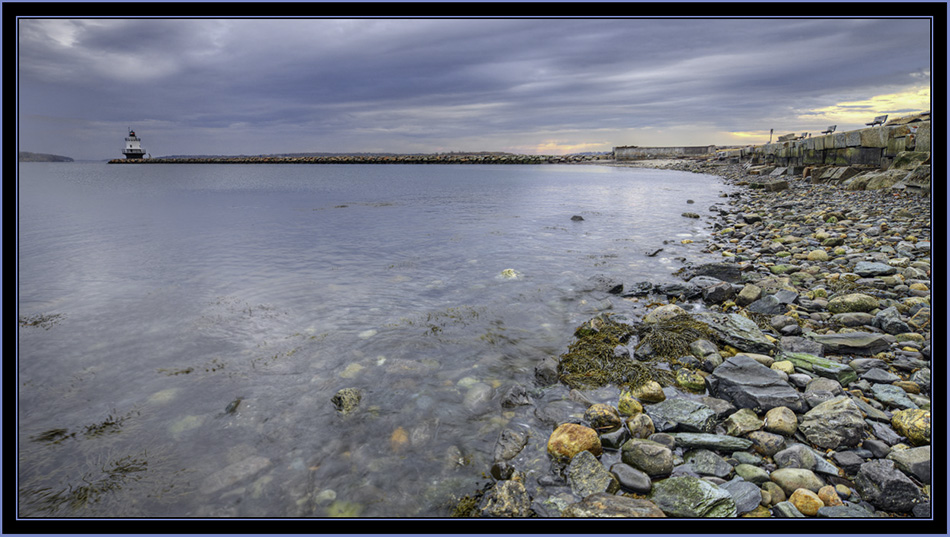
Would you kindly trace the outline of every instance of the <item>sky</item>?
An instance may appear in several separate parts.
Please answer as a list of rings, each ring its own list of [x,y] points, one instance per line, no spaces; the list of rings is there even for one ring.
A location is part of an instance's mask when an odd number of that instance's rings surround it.
[[[555,155],[612,150],[615,146],[754,145],[786,133],[819,132],[834,124],[839,131],[861,128],[879,114],[894,117],[931,110],[931,19],[636,18],[558,19],[288,18],[136,18],[22,18],[17,21],[18,150],[63,155],[79,160],[118,159],[129,127],[135,130],[149,155],[248,155],[311,152],[349,153],[358,152],[423,153],[482,151]]]

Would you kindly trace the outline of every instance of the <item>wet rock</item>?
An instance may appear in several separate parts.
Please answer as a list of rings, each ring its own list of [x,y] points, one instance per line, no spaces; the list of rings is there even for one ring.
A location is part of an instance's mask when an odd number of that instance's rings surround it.
[[[506,461],[512,459],[518,455],[527,444],[528,440],[527,434],[519,430],[508,428],[501,432],[493,450],[493,460],[498,461]]]
[[[585,411],[584,420],[594,429],[601,432],[614,430],[620,428],[623,424],[617,410],[613,406],[599,403],[591,406]]]
[[[652,482],[650,478],[646,473],[623,462],[613,464],[609,470],[615,475],[622,489],[635,493],[641,494],[645,494],[649,493],[652,487]]]
[[[781,405],[799,413],[805,410],[804,398],[796,389],[789,385],[779,373],[746,356],[737,355],[728,359],[707,378],[710,394],[716,397],[728,400],[740,408],[749,408],[757,412],[763,412]]]
[[[733,474],[734,470],[732,466],[724,459],[717,454],[707,449],[698,449],[687,452],[683,457],[685,462],[692,465],[697,474],[704,476],[712,476],[722,478],[726,478]]]
[[[613,494],[619,490],[620,484],[616,476],[606,469],[596,457],[588,451],[584,451],[577,454],[571,461],[566,471],[568,481],[574,493],[583,498],[591,494],[603,492]]]
[[[873,460],[863,464],[854,479],[855,485],[862,498],[881,510],[895,512],[909,512],[921,499],[921,492],[911,480],[895,467],[895,463],[890,460]]]
[[[531,405],[532,401],[525,387],[520,384],[515,384],[508,389],[503,395],[501,404],[502,408],[513,408],[518,406]]]
[[[694,433],[677,432],[668,434],[675,439],[677,446],[685,449],[700,448],[704,448],[719,451],[743,451],[752,447],[753,443],[751,440],[724,435],[711,434],[707,433]]]
[[[622,446],[621,457],[624,463],[642,471],[652,478],[666,476],[673,471],[673,456],[671,451],[668,447],[653,441],[640,439],[631,439]]]
[[[643,410],[651,419],[656,430],[662,432],[676,431],[699,432],[711,432],[716,424],[716,416],[713,410],[699,402],[683,398],[672,398],[656,404],[646,405]]]
[[[363,392],[357,388],[345,388],[340,390],[331,398],[331,402],[338,411],[344,414],[347,414],[355,410],[358,406],[362,398]]]
[[[669,478],[655,483],[649,498],[668,516],[674,517],[697,518],[709,517],[714,518],[734,517],[738,515],[735,501],[729,492],[705,480],[689,476],[682,476]]]
[[[479,506],[480,516],[491,518],[517,518],[531,516],[531,499],[523,484],[519,481],[514,480],[498,481],[483,498]]]
[[[648,414],[641,413],[627,419],[625,423],[628,431],[633,438],[648,438],[656,432],[654,423]]]
[[[602,452],[602,447],[596,431],[582,425],[570,423],[566,423],[557,427],[550,436],[547,445],[547,453],[557,460],[570,460],[578,453],[582,451],[589,451],[596,456],[600,456]]]
[[[267,457],[254,455],[246,458],[240,461],[230,465],[212,474],[203,480],[199,488],[202,494],[212,494],[253,476],[270,466],[271,462]]]
[[[666,516],[655,503],[644,499],[637,499],[604,493],[595,493],[576,503],[567,506],[562,513],[562,517],[583,518],[660,518]]]

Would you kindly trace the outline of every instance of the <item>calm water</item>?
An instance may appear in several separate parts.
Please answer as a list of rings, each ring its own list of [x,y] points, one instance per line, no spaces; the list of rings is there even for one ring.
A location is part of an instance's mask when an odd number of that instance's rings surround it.
[[[19,515],[24,516],[238,517],[339,516],[386,517],[447,516],[452,498],[472,492],[490,466],[493,442],[513,416],[499,405],[501,394],[515,382],[531,385],[537,361],[565,351],[574,327],[606,308],[621,312],[629,301],[584,290],[589,276],[606,273],[626,282],[667,281],[684,260],[704,260],[699,244],[681,245],[682,239],[700,241],[708,235],[706,216],[725,188],[715,177],[681,172],[596,166],[228,165],[111,166],[95,163],[19,165],[18,234],[18,387]],[[346,386],[365,392],[359,410],[344,417],[333,408],[330,397]],[[685,210],[705,215],[699,220],[680,216]],[[517,278],[502,277],[504,269],[516,270]]]

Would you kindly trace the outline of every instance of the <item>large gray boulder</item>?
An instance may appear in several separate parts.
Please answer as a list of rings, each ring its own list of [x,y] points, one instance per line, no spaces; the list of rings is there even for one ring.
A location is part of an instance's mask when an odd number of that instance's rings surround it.
[[[711,395],[731,402],[739,408],[749,408],[759,414],[772,408],[784,406],[797,413],[806,411],[806,403],[801,393],[789,384],[780,373],[767,367],[750,357],[742,355],[736,355],[728,359],[715,369],[706,379]]]
[[[712,312],[693,313],[693,319],[705,323],[713,330],[720,341],[741,351],[754,353],[769,354],[775,350],[775,346],[765,335],[752,320],[737,314],[727,314]]]
[[[855,477],[854,482],[858,491],[864,499],[881,510],[896,512],[909,512],[921,499],[921,492],[910,479],[895,467],[895,463],[890,460],[876,459],[863,464]]]
[[[669,478],[655,483],[649,498],[668,516],[673,517],[698,518],[709,517],[713,518],[736,517],[737,513],[736,503],[732,495],[727,491],[706,480],[690,476],[682,476]]]
[[[854,402],[847,396],[839,396],[822,403],[807,412],[799,425],[799,429],[811,443],[826,449],[834,449],[840,446],[856,446],[861,442],[866,426],[862,412]]]

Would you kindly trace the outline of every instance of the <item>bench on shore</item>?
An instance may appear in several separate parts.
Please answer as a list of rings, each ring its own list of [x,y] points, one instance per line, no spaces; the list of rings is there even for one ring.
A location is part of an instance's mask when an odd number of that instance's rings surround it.
[[[836,125],[832,125],[834,126],[829,126],[827,130],[820,132],[823,134],[829,134],[833,133],[836,129]]]
[[[878,116],[874,118],[874,120],[870,123],[865,124],[868,126],[883,125],[887,120],[888,115],[881,115],[883,116]]]
[[[807,133],[802,133],[802,135],[798,137],[794,138],[797,140],[801,140],[805,139],[809,137],[809,133],[805,132]]]

